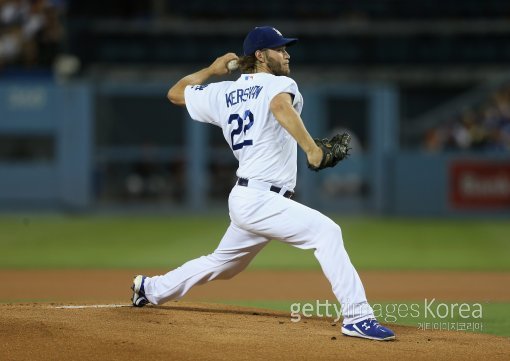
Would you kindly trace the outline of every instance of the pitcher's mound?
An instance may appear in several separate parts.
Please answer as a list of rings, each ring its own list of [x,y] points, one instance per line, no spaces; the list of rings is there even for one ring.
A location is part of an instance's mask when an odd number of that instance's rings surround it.
[[[397,340],[392,342],[371,341],[342,336],[340,332],[341,324],[318,318],[303,319],[299,322],[291,322],[289,314],[251,308],[199,303],[173,302],[163,306],[150,306],[143,308],[133,308],[126,304],[99,305],[23,304],[12,304],[0,305],[0,353],[5,360],[127,360],[132,359],[155,360],[307,360],[426,360],[507,360],[510,353],[510,338],[459,332],[424,331],[417,328],[391,325],[397,336]]]

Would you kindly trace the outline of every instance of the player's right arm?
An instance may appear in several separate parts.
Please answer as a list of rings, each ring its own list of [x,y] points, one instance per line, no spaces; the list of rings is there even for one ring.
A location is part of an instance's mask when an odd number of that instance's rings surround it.
[[[228,74],[229,72],[227,65],[229,61],[238,59],[237,55],[233,53],[229,53],[217,58],[211,65],[194,73],[188,75],[179,80],[179,81],[170,88],[167,94],[169,101],[178,106],[184,106],[186,105],[184,93],[186,87],[190,85],[200,85],[207,81],[213,75],[219,76]]]
[[[320,166],[322,159],[322,150],[317,145],[305,127],[303,122],[298,112],[294,108],[292,104],[292,96],[288,93],[281,93],[275,96],[274,96],[270,103],[270,109],[274,116],[277,120],[297,142],[306,154],[309,163],[314,166]]]

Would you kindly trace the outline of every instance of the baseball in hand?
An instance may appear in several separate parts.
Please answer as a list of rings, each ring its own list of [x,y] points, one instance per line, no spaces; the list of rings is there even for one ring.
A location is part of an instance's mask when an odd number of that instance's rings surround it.
[[[234,71],[238,69],[239,67],[238,61],[234,59],[235,60],[232,60],[227,63],[227,67],[229,71]]]

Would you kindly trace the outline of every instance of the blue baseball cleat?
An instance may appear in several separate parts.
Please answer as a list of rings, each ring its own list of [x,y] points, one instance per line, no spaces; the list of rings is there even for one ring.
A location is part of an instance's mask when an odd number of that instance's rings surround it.
[[[149,302],[146,297],[144,291],[144,282],[146,278],[146,276],[138,275],[133,279],[133,284],[131,288],[133,291],[132,302],[133,306],[138,307],[142,307],[149,303]]]
[[[342,334],[348,336],[364,338],[373,340],[384,341],[389,341],[395,339],[395,334],[389,329],[379,324],[377,320],[373,318],[369,318],[353,324],[347,324],[342,326]]]

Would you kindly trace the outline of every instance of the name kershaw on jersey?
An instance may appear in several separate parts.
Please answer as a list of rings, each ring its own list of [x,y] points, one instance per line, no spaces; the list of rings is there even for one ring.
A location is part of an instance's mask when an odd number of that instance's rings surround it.
[[[256,85],[257,86],[252,86],[245,89],[237,89],[229,93],[225,94],[226,104],[227,108],[240,102],[244,102],[253,99],[257,99],[263,87]]]

